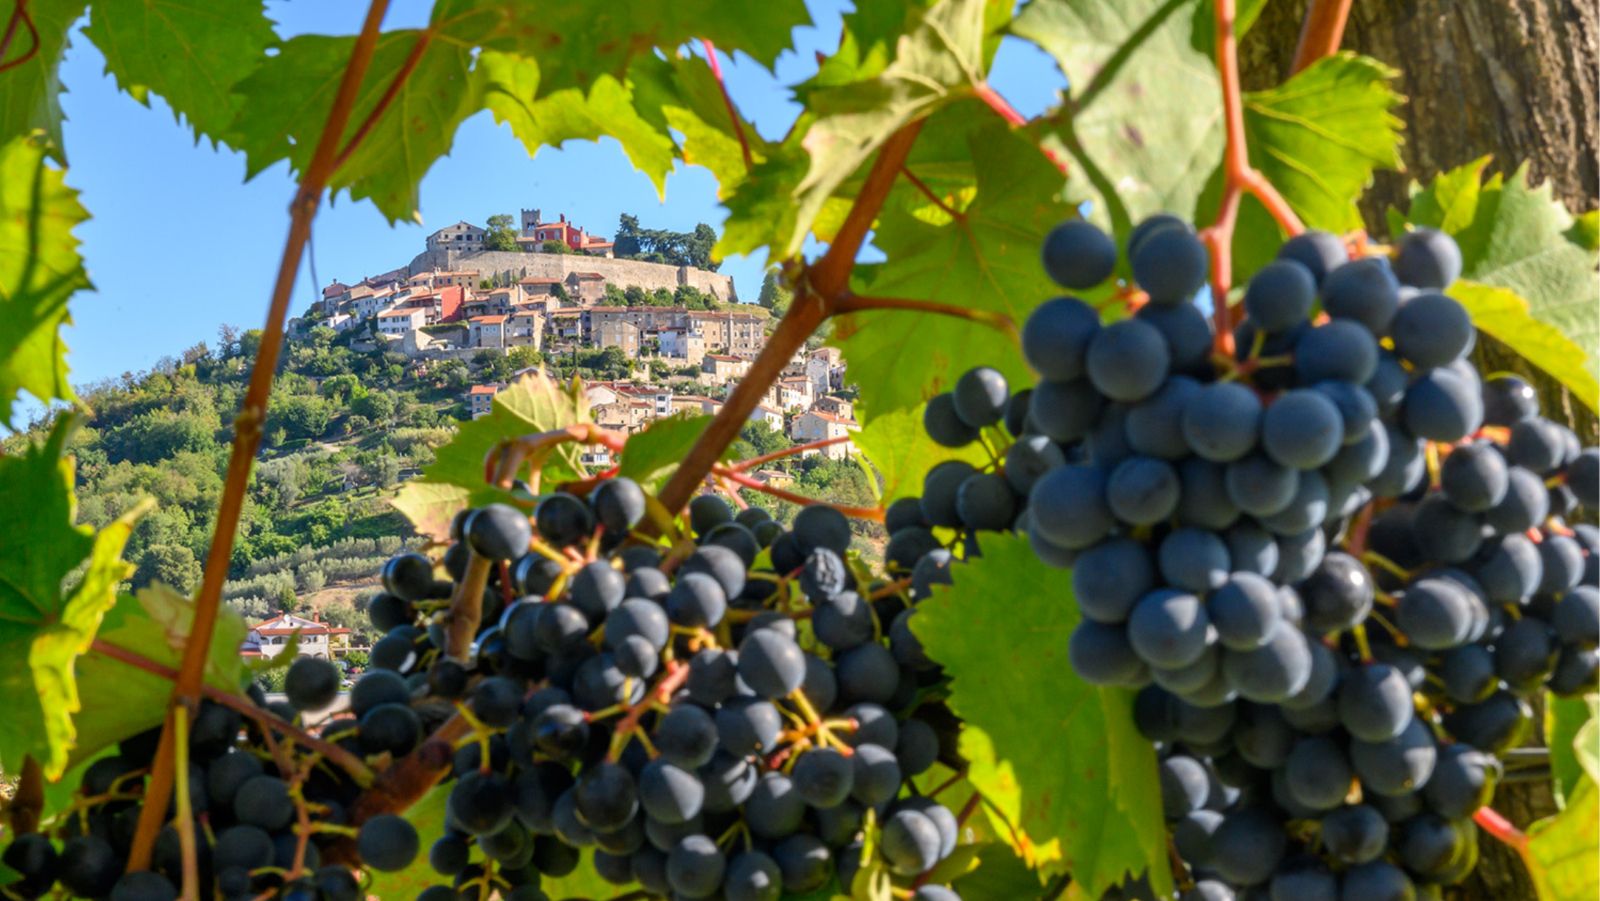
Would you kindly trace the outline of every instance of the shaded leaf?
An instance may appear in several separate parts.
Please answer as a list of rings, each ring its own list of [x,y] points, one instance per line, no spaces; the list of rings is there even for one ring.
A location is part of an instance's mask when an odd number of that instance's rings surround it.
[[[77,672],[83,699],[78,746],[74,749],[73,762],[81,761],[138,732],[161,725],[173,683],[94,649],[78,659]],[[122,649],[176,670],[191,636],[194,613],[193,601],[159,582],[132,595],[121,595],[102,623],[97,643]],[[238,651],[247,634],[247,625],[236,611],[225,605],[219,611],[204,676],[207,685],[228,692],[241,692],[249,670]]]
[[[619,474],[634,479],[649,493],[655,492],[668,478],[712,420],[712,416],[683,413],[655,420],[644,430],[629,436],[619,461]],[[731,455],[731,447],[724,451],[722,458],[727,460]]]
[[[921,494],[923,477],[937,463],[953,459],[961,459],[977,465],[989,462],[981,444],[974,443],[958,449],[946,448],[932,441],[922,426],[925,404],[914,408],[902,408],[868,416],[861,429],[852,434],[852,441],[883,479],[882,494],[878,502],[883,507],[902,497],[915,497]]]
[[[242,101],[232,89],[258,66],[276,36],[259,0],[92,0],[90,23],[84,32],[105,56],[107,71],[114,75],[120,87],[140,102],[147,103],[150,92],[160,96],[199,133],[219,140],[231,125]]]
[[[1390,211],[1390,228],[1397,233],[1409,224],[1436,227],[1454,236],[1462,250],[1464,278],[1490,286],[1505,288],[1526,300],[1532,317],[1555,328],[1586,352],[1582,364],[1591,377],[1600,377],[1600,361],[1592,352],[1600,342],[1600,307],[1593,302],[1600,289],[1600,276],[1590,218],[1578,222],[1552,194],[1550,185],[1530,186],[1525,164],[1508,178],[1498,175],[1482,178],[1490,159],[1486,157],[1440,175],[1428,187],[1414,186],[1407,215]]]
[[[10,699],[8,713],[0,722],[0,768],[18,773],[24,756],[35,757],[48,779],[63,773],[78,735],[73,716],[80,710],[80,687],[75,675],[75,660],[89,648],[105,614],[115,602],[117,584],[132,574],[133,566],[120,557],[133,526],[151,505],[141,502],[99,532],[77,524],[72,459],[62,455],[75,418],[61,416],[45,443],[31,443],[19,453],[0,457],[0,510],[28,513],[27,529],[12,528],[0,543],[0,662],[0,687]]]
[[[668,4],[653,0],[623,0],[602,4],[532,4],[519,0],[441,0],[435,7],[431,27],[449,38],[495,50],[522,53],[542,61],[548,74],[541,89],[548,92],[590,84],[603,75],[621,79],[635,58],[645,56],[654,48],[672,48],[696,38],[710,39],[726,52],[743,51],[768,68],[790,44],[790,30],[810,22],[803,0],[770,0],[755,5],[738,0],[677,0]]]
[[[977,846],[978,867],[952,883],[952,887],[962,898],[985,899],[1037,897],[1041,886],[1039,876],[1004,843],[994,842]]]
[[[69,31],[87,7],[87,0],[33,0],[28,6],[28,13],[38,33],[38,45],[31,58],[5,72],[0,91],[0,145],[36,130],[43,131],[48,142],[48,154],[59,163],[66,162],[62,131],[63,113],[58,100],[63,89],[59,79],[59,66],[68,42]],[[14,62],[22,54],[18,51],[9,54],[8,62]]]
[[[1592,719],[1579,730],[1574,743],[1577,760],[1583,773],[1560,813],[1535,823],[1528,829],[1529,843],[1525,861],[1540,897],[1546,901],[1564,901],[1593,898],[1600,894],[1600,873],[1595,866],[1595,848],[1600,845],[1600,799],[1597,795],[1596,782],[1600,775],[1600,722]]]
[[[1054,196],[1062,181],[1059,173],[1026,138],[989,116],[977,119],[967,138],[979,179],[975,196],[959,218],[932,222],[902,210],[888,210],[881,216],[873,241],[887,256],[862,294],[933,301],[1007,314],[1020,326],[1034,307],[1059,291],[1045,275],[1038,252],[1047,231],[1076,212]],[[839,318],[830,342],[843,349],[864,408],[875,416],[918,406],[938,391],[948,388],[960,374],[977,361],[996,367],[1018,386],[1033,381],[1015,340],[1004,332],[955,317],[902,310],[874,310]]]
[[[468,488],[451,484],[409,480],[400,486],[391,503],[410,523],[419,534],[440,542],[449,542],[450,524],[456,513],[470,505],[472,493]]]
[[[1031,0],[1012,25],[1011,32],[1040,46],[1056,60],[1070,84],[1069,110],[1054,118],[1064,143],[1100,197],[1099,215],[1123,238],[1132,223],[1161,210],[1190,217],[1209,176],[1220,162],[1224,143],[1219,83],[1209,50],[1196,48],[1195,28],[1210,5],[1199,0],[1124,0],[1115,4],[1094,0]]]
[[[0,322],[6,323],[0,330],[0,423],[10,427],[13,403],[23,390],[42,401],[77,399],[68,381],[61,327],[70,322],[67,302],[77,290],[91,288],[72,229],[88,218],[75,190],[64,184],[62,171],[51,167],[45,159],[51,150],[40,135],[21,136],[0,147]]]
[[[354,199],[371,199],[390,221],[417,219],[419,181],[435,161],[449,151],[459,123],[482,106],[481,81],[471,71],[471,47],[443,40],[426,39],[420,30],[385,31],[379,39],[368,76],[362,82],[340,147],[345,145],[374,110],[411,53],[420,49],[420,58],[383,113],[328,182],[331,193],[348,190]],[[278,52],[238,85],[242,106],[227,135],[227,142],[247,153],[247,177],[253,177],[278,161],[287,159],[296,174],[306,171],[354,45],[354,36],[301,35],[280,44]]]
[[[1545,699],[1545,745],[1549,749],[1552,789],[1556,797],[1564,806],[1567,795],[1575,789],[1583,772],[1577,756],[1577,737],[1581,729],[1600,714],[1600,695],[1593,694],[1580,698],[1560,698],[1547,693]]]
[[[604,135],[615,138],[636,168],[646,173],[664,198],[666,176],[674,165],[675,145],[663,122],[655,123],[646,120],[635,107],[631,89],[611,75],[601,75],[589,86],[587,95],[580,87],[565,88],[539,97],[540,68],[537,62],[525,57],[485,50],[478,61],[485,80],[485,101],[498,123],[507,123],[532,156],[544,146],[558,147],[568,139],[597,140]]]
[[[919,606],[911,624],[929,654],[940,661],[951,681],[948,705],[964,720],[960,748],[969,765],[968,778],[986,799],[985,809],[1004,820],[996,829],[1025,860],[1046,875],[1067,871],[1092,897],[1148,867],[1158,897],[1172,891],[1166,860],[1166,842],[1153,748],[1133,727],[1129,692],[1096,688],[1075,678],[1067,659],[1068,637],[1079,619],[1066,573],[1040,563],[1022,537],[984,535],[981,561],[957,568],[953,586],[939,589]]]
[[[740,115],[738,133],[706,60],[691,55],[663,59],[652,56],[638,60],[629,70],[629,82],[639,114],[647,119],[659,119],[660,123],[679,135],[679,151],[684,163],[706,167],[717,178],[719,197],[725,197],[746,177],[747,170],[739,140],[741,132],[750,149],[753,163],[763,162],[772,152],[772,144],[761,137],[753,124]]]
[[[1585,350],[1552,324],[1534,316],[1529,303],[1510,290],[1461,279],[1452,284],[1447,292],[1467,309],[1479,330],[1496,338],[1521,357],[1572,391],[1573,395],[1592,410],[1600,408],[1600,386],[1593,372],[1594,360]]]

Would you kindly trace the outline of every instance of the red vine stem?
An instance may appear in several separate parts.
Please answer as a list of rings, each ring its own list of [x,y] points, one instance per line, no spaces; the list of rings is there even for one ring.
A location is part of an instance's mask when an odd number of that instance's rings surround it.
[[[710,39],[701,38],[701,42],[710,69],[719,89],[730,119],[732,129],[739,143],[744,164],[747,171],[753,166],[753,156],[739,116],[726,84],[714,44]]]
[[[1484,805],[1473,814],[1473,821],[1486,832],[1501,842],[1514,849],[1525,859],[1529,856],[1531,849],[1529,837],[1503,816],[1492,808]]]
[[[1012,126],[1019,127],[1026,125],[1027,121],[1008,101],[984,81],[974,85],[974,94]],[[1067,160],[1049,148],[1040,145],[1040,151],[1063,175],[1068,174],[1069,168]]]
[[[931,190],[929,186],[914,174],[908,166],[902,166],[902,173],[908,181],[941,210],[955,219],[964,219],[964,213],[956,210],[947,204],[944,200]]]
[[[253,460],[260,443],[267,404],[284,339],[285,323],[291,294],[321,195],[334,169],[338,141],[348,122],[361,84],[375,51],[388,0],[372,0],[314,151],[291,204],[291,221],[248,389],[234,427],[235,435],[211,544],[195,606],[193,624],[174,687],[171,704],[194,708],[198,701],[234,543]],[[148,869],[156,839],[166,815],[174,781],[175,721],[169,710],[126,867],[131,872]]]
[[[1007,314],[957,305],[914,299],[868,296],[850,294],[838,299],[834,306],[835,315],[872,310],[892,310],[915,311],[966,319],[998,330],[1006,334],[1020,346],[1020,333],[1014,320]]]
[[[882,523],[885,513],[884,509],[880,507],[864,507],[841,505],[810,498],[763,483],[749,476],[718,463],[712,470],[713,474],[742,486],[779,499],[804,506],[827,503],[846,516]]]
[[[1247,191],[1263,204],[1284,231],[1294,236],[1305,229],[1292,209],[1265,177],[1250,167],[1243,118],[1242,90],[1240,82],[1235,31],[1235,0],[1215,0],[1217,67],[1221,83],[1226,135],[1223,163],[1224,186],[1216,220],[1199,234],[1210,252],[1212,264],[1213,317],[1218,350],[1231,356],[1233,349],[1232,322],[1227,297],[1231,282],[1231,253],[1233,234],[1242,193]]]
[[[821,439],[797,445],[727,465],[728,470],[741,473],[772,461],[793,456],[847,442],[852,440],[850,436],[841,436],[836,438]]]
[[[1353,0],[1312,0],[1305,17],[1290,72],[1295,74],[1322,58],[1338,52]]]
[[[804,272],[796,297],[747,372],[659,494],[663,506],[672,513],[682,508],[716,464],[725,448],[735,440],[747,419],[792,357],[848,293],[848,279],[861,246],[908,155],[922,124],[920,119],[901,128],[885,142],[835,239],[821,258]]]
[[[362,785],[370,784],[374,777],[373,771],[361,760],[346,749],[313,736],[296,726],[259,707],[245,698],[216,688],[210,685],[202,685],[202,692],[206,698],[250,718],[264,728],[276,731],[292,738],[299,744],[317,753],[330,762],[344,769]],[[91,651],[163,679],[174,681],[177,676],[177,670],[101,639],[95,639],[91,645]]]
[[[5,54],[9,51],[19,25],[25,25],[31,38],[30,48],[14,60],[0,63],[0,73],[22,66],[35,57],[39,51],[40,37],[36,25],[27,11],[28,0],[16,0],[16,4],[7,24],[5,32],[0,38],[0,60],[4,59]]]

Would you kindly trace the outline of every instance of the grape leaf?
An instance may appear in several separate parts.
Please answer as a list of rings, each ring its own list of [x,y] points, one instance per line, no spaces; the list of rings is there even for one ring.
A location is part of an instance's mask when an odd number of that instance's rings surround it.
[[[441,522],[447,532],[448,518],[455,511],[446,506],[455,498],[464,498],[466,507],[512,500],[512,493],[488,484],[484,464],[489,453],[502,441],[544,432],[587,420],[587,412],[581,394],[581,386],[565,387],[541,374],[531,374],[517,380],[495,395],[490,414],[461,424],[452,440],[436,450],[434,462],[425,468],[419,478],[403,487],[394,504],[405,514],[424,517],[418,524],[419,531],[438,536]],[[546,458],[542,472],[546,481],[563,481],[583,476],[578,447],[568,442],[555,448]],[[449,486],[465,490],[464,496],[434,486]]]
[[[1037,897],[1040,893],[1040,881],[1037,874],[1007,846],[997,841],[976,846],[977,867],[954,881],[951,886],[961,897],[979,899],[1020,898]]]
[[[0,765],[6,772],[19,773],[24,755],[37,759],[46,778],[56,778],[64,771],[77,735],[73,717],[80,709],[79,686],[74,673],[75,660],[87,650],[115,598],[116,584],[131,575],[134,567],[120,557],[133,526],[149,508],[149,502],[137,504],[99,532],[76,524],[73,459],[62,455],[76,418],[69,414],[60,417],[44,443],[30,443],[19,453],[0,456],[0,510],[27,514],[27,527],[9,529],[9,537],[0,543],[0,661],[0,689],[6,693],[10,710],[0,723]]]
[[[1600,342],[1600,309],[1593,301],[1600,288],[1596,248],[1585,227],[1552,197],[1550,185],[1530,186],[1526,165],[1508,177],[1483,177],[1490,159],[1486,157],[1441,174],[1426,188],[1414,184],[1407,215],[1390,210],[1389,225],[1397,235],[1409,224],[1436,227],[1452,235],[1463,250],[1463,277],[1482,284],[1508,289],[1526,300],[1531,317],[1554,327],[1587,352],[1581,362],[1591,377],[1600,377],[1600,361],[1592,352]]]
[[[969,764],[968,778],[1005,822],[998,831],[1027,862],[1047,875],[1067,871],[1094,898],[1129,874],[1137,875],[1147,867],[1156,896],[1172,891],[1154,752],[1132,725],[1131,696],[1126,691],[1098,689],[1075,678],[1067,658],[1068,637],[1079,619],[1066,573],[1039,562],[1023,538],[1006,535],[983,536],[981,562],[956,568],[953,586],[940,588],[919,606],[911,624],[930,656],[940,661],[951,681],[948,705],[965,721],[959,745]]]
[[[958,449],[946,448],[932,441],[922,426],[925,404],[917,407],[897,409],[867,417],[861,429],[852,434],[852,440],[883,480],[882,495],[878,503],[885,506],[902,497],[914,497],[921,494],[923,476],[935,465],[946,460],[959,459],[978,465],[989,462],[982,444],[974,443]]]
[[[1400,168],[1401,121],[1392,113],[1402,100],[1390,84],[1398,72],[1373,59],[1344,52],[1317,61],[1277,87],[1244,94],[1244,125],[1251,164],[1272,183],[1306,226],[1340,234],[1364,226],[1356,202],[1370,184],[1375,170]],[[1242,198],[1232,248],[1233,283],[1238,286],[1274,257],[1285,236],[1265,208],[1252,196]],[[1223,177],[1219,164],[1195,213],[1199,222],[1214,220]]]
[[[1095,189],[1103,206],[1097,213],[1122,237],[1134,222],[1160,210],[1190,216],[1208,178],[1221,159],[1224,140],[1219,83],[1209,50],[1195,47],[1196,12],[1210,8],[1201,0],[1124,0],[1115,4],[1096,0],[1031,0],[1011,26],[1012,33],[1036,44],[1053,57],[1067,77],[1071,93],[1067,108],[1052,120],[1064,144]]]
[[[748,252],[769,243],[774,258],[789,258],[798,253],[812,226],[838,188],[899,128],[971,93],[972,86],[982,80],[988,26],[984,0],[940,0],[927,10],[913,12],[912,27],[897,43],[895,60],[873,78],[815,90],[808,97],[811,116],[803,117],[780,155],[752,173],[728,200],[729,218],[717,252],[723,255]]]
[[[893,208],[882,213],[873,241],[889,258],[875,272],[864,294],[939,302],[1006,314],[1019,326],[1034,307],[1057,292],[1039,261],[1039,248],[1049,229],[1076,212],[1056,198],[1062,177],[1029,140],[991,116],[980,118],[968,137],[978,181],[975,197],[957,218],[933,222]],[[873,310],[839,318],[830,341],[842,349],[861,392],[861,404],[875,416],[916,406],[949,385],[976,360],[995,367],[1015,384],[1031,384],[1032,378],[1012,335],[948,315],[898,310]]]
[[[414,479],[402,484],[390,503],[409,521],[416,532],[439,542],[448,542],[451,522],[456,513],[470,505],[472,494],[470,489],[456,485],[430,482]]]
[[[394,30],[381,34],[369,71],[360,88],[342,142],[348,142],[374,110],[411,53],[421,52],[414,69],[368,132],[330,179],[329,191],[348,190],[354,199],[369,198],[391,222],[417,219],[419,181],[435,161],[449,151],[459,124],[482,105],[482,79],[471,70],[472,47],[429,37],[416,30]],[[278,51],[238,85],[242,106],[226,136],[227,142],[247,153],[246,177],[251,178],[276,162],[287,159],[295,172],[303,173],[312,156],[355,41],[349,36],[300,35],[278,45]]]
[[[38,129],[46,134],[50,157],[62,164],[66,162],[62,132],[63,113],[58,99],[63,90],[59,78],[59,66],[68,42],[69,30],[82,15],[88,0],[34,0],[28,6],[27,11],[38,34],[37,45],[31,58],[6,71],[0,97],[0,145]],[[15,48],[7,63],[14,63],[21,57],[20,48]]]
[[[635,167],[647,174],[664,199],[666,175],[672,170],[676,147],[663,122],[648,122],[635,107],[631,89],[611,75],[600,75],[589,87],[587,95],[578,87],[564,88],[539,97],[540,69],[538,62],[525,57],[485,50],[478,61],[485,78],[485,102],[499,123],[507,123],[532,156],[543,146],[557,146],[569,139],[598,140],[602,135],[616,138]]]
[[[40,134],[20,136],[0,147],[0,320],[6,324],[0,331],[0,424],[11,427],[13,403],[24,389],[45,403],[56,399],[77,400],[68,379],[61,327],[70,322],[68,300],[77,290],[91,288],[72,229],[88,218],[75,190],[64,184],[62,171],[46,164],[51,149]]]
[[[659,119],[661,124],[680,135],[679,152],[685,163],[706,167],[717,179],[719,196],[725,196],[748,174],[739,137],[749,146],[753,163],[760,163],[770,156],[772,145],[761,136],[752,123],[740,116],[737,131],[709,65],[703,60],[693,56],[664,59],[652,56],[637,60],[629,71],[629,81],[639,113],[647,120]]]
[[[1545,697],[1545,745],[1549,750],[1552,790],[1559,802],[1565,803],[1565,799],[1575,788],[1583,772],[1577,756],[1576,739],[1582,728],[1600,714],[1600,695],[1593,694],[1580,698],[1575,697],[1563,698],[1547,693]]]
[[[106,615],[93,649],[78,659],[76,670],[83,706],[77,720],[79,735],[72,757],[75,764],[89,758],[122,739],[162,723],[173,682],[128,664],[100,650],[103,645],[124,650],[174,670],[180,667],[183,650],[191,637],[194,610],[192,601],[159,582],[141,590],[135,595],[122,595]],[[240,692],[249,672],[238,650],[247,633],[247,625],[234,608],[221,607],[209,650],[205,684],[232,693]]]
[[[683,413],[655,420],[644,430],[629,436],[619,462],[619,474],[634,479],[648,492],[653,492],[668,478],[712,420],[712,416]],[[732,447],[724,450],[722,458],[729,459]]]
[[[1521,357],[1570,389],[1575,397],[1592,410],[1600,409],[1600,385],[1594,374],[1594,358],[1554,325],[1533,315],[1530,303],[1506,288],[1488,286],[1465,278],[1453,283],[1447,292],[1467,309],[1479,330],[1499,340]]]
[[[92,0],[90,22],[84,32],[104,54],[107,71],[114,75],[122,89],[146,105],[150,92],[161,96],[196,132],[218,138],[228,130],[240,105],[240,100],[232,88],[257,67],[276,36],[259,0],[138,0]]]
[[[538,58],[548,72],[541,89],[548,92],[590,84],[604,74],[620,79],[635,58],[645,56],[654,48],[673,48],[694,38],[708,38],[726,52],[743,51],[768,68],[790,44],[790,30],[810,22],[803,0],[770,0],[755,5],[740,0],[677,0],[668,4],[654,0],[622,0],[601,4],[531,4],[521,0],[441,0],[435,7],[430,27],[445,37],[494,50],[523,53]]]
[[[1568,796],[1565,808],[1558,814],[1535,823],[1528,830],[1528,852],[1524,857],[1540,898],[1549,901],[1592,898],[1600,893],[1600,876],[1594,865],[1595,847],[1600,844],[1600,799],[1595,785],[1600,778],[1600,721],[1591,718],[1579,731],[1572,744],[1582,773],[1576,787]]]

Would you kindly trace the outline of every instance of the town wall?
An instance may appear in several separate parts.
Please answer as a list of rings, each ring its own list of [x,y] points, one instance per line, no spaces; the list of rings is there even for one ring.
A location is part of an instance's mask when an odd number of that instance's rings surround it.
[[[663,288],[671,291],[682,285],[689,285],[711,295],[721,302],[734,302],[738,300],[731,276],[687,266],[674,266],[635,260],[605,258],[582,254],[525,253],[496,251],[465,252],[437,249],[425,251],[413,258],[407,270],[412,274],[436,269],[475,271],[485,278],[500,279],[507,276],[514,280],[526,277],[563,279],[572,272],[597,272],[619,287],[638,286],[647,291]]]

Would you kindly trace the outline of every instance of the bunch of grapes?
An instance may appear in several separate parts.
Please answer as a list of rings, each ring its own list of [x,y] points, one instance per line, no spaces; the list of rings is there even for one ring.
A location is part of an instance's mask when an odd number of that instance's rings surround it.
[[[210,700],[201,705],[188,730],[186,785],[201,898],[246,899],[265,895],[331,901],[358,901],[365,896],[351,868],[321,861],[323,846],[358,833],[364,849],[377,838],[394,853],[414,853],[419,839],[410,824],[397,817],[378,817],[359,831],[348,826],[348,808],[362,788],[354,777],[316,752],[265,732],[269,723],[293,721],[300,710],[320,710],[333,703],[342,678],[332,662],[300,657],[291,664],[286,677],[287,703],[268,704],[259,688],[252,686],[250,700],[259,712],[253,718]],[[183,884],[183,841],[177,821],[177,803],[171,803],[148,870],[125,872],[160,737],[159,727],[133,736],[86,768],[69,809],[45,830],[14,836],[2,858],[21,878],[5,887],[7,897],[31,899],[56,891],[65,896],[120,901],[175,901]],[[327,728],[328,737],[356,752],[375,750],[364,736]]]
[[[1470,874],[1478,856],[1473,815],[1491,799],[1509,751],[1528,735],[1532,692],[1593,692],[1600,669],[1600,530],[1568,519],[1600,505],[1600,449],[1583,447],[1571,430],[1540,416],[1534,389],[1514,374],[1480,377],[1468,359],[1477,334],[1467,310],[1443,292],[1461,271],[1460,251],[1447,235],[1423,228],[1404,236],[1390,257],[1351,258],[1340,238],[1312,231],[1293,238],[1247,284],[1229,355],[1195,300],[1207,280],[1208,251],[1187,223],[1161,214],[1138,225],[1126,243],[1136,314],[1107,324],[1096,307],[1069,295],[1044,302],[1024,324],[1023,351],[1042,381],[1013,395],[998,371],[976,367],[928,404],[925,427],[935,441],[953,447],[984,440],[995,460],[987,469],[947,462],[929,472],[914,526],[1025,532],[1041,560],[1069,570],[1081,620],[1068,645],[1073,670],[1088,682],[1138,688],[1135,723],[1160,750],[1163,795],[1176,846],[1191,875],[1185,897],[1219,900],[1252,889],[1277,899],[1426,897]],[[1066,222],[1046,239],[1044,267],[1063,287],[1086,292],[1113,277],[1118,247],[1090,223]]]
[[[510,506],[492,505],[462,514],[442,563],[451,580],[436,580],[434,563],[416,554],[397,557],[384,568],[385,592],[372,600],[369,615],[387,633],[373,648],[376,671],[357,682],[353,696],[358,736],[434,701],[457,702],[473,730],[453,758],[446,835],[427,852],[432,868],[448,881],[422,893],[430,901],[495,887],[514,899],[537,898],[540,874],[566,875],[587,847],[602,878],[678,898],[772,899],[850,883],[863,861],[864,829],[877,829],[879,861],[921,901],[955,898],[953,891],[920,882],[956,845],[959,826],[949,809],[908,789],[909,779],[929,769],[940,756],[937,710],[919,707],[919,691],[938,677],[898,619],[905,605],[896,582],[873,583],[850,554],[851,532],[846,517],[828,506],[805,507],[787,531],[757,507],[736,513],[717,496],[700,496],[689,506],[693,540],[669,549],[624,540],[646,511],[646,496],[633,481],[618,477],[601,484],[585,499],[564,492],[546,496],[530,518]],[[443,655],[450,596],[472,588],[473,567],[487,567],[483,621],[469,661]],[[409,729],[389,750],[404,754],[419,736]]]

